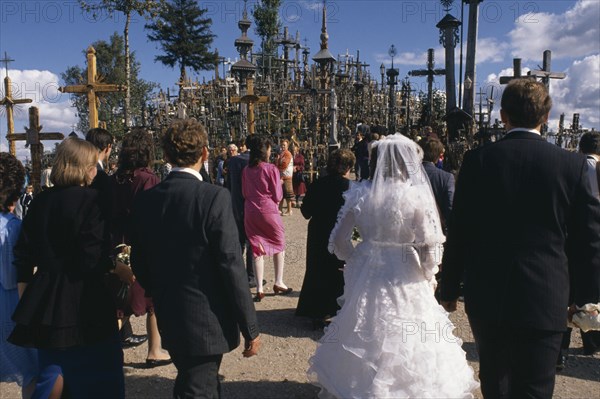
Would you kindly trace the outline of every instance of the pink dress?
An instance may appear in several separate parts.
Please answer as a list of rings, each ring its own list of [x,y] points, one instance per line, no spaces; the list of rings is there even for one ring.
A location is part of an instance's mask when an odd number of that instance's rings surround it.
[[[277,253],[284,251],[285,245],[284,229],[278,206],[283,196],[279,170],[275,165],[262,161],[258,166],[253,167],[249,166],[244,168],[242,174],[242,193],[245,199],[244,206],[244,220],[245,230],[253,251],[254,256],[260,256],[264,255],[271,256]]]

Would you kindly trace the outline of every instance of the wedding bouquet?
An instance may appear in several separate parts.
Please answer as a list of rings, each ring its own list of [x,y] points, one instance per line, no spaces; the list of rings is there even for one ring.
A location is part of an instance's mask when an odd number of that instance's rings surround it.
[[[600,330],[600,303],[596,304],[587,304],[582,307],[576,307],[577,312],[573,314],[571,324],[576,327],[580,328],[583,332],[587,332],[591,330]]]

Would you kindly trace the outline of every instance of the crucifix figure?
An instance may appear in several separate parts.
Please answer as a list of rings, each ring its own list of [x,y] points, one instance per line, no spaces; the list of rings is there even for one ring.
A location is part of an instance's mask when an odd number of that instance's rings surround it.
[[[63,133],[55,132],[40,133],[43,127],[39,123],[39,109],[33,106],[29,108],[29,127],[25,127],[25,133],[18,133],[7,136],[7,139],[12,143],[19,140],[26,141],[26,145],[30,147],[32,166],[31,183],[34,188],[34,192],[39,192],[41,189],[40,185],[42,168],[41,161],[43,153],[43,147],[42,140],[62,140],[64,137]]]
[[[15,105],[23,104],[32,102],[32,99],[14,99],[12,96],[12,90],[11,81],[8,75],[8,64],[14,60],[9,58],[5,51],[5,58],[0,60],[0,62],[5,63],[6,72],[6,76],[4,80],[4,89],[5,97],[0,101],[0,105],[6,106],[7,128],[7,138],[9,142],[9,151],[14,157],[16,154],[16,147],[14,141],[8,139],[14,132],[13,107]]]
[[[254,94],[254,80],[253,76],[248,76],[246,79],[246,95],[239,97],[235,97],[231,98],[231,103],[243,103],[247,104],[248,116],[247,122],[248,134],[251,135],[255,133],[255,122],[254,103],[268,103],[269,101],[268,97],[264,96],[258,96]]]
[[[428,84],[428,111],[429,119],[428,123],[431,124],[433,117],[433,87],[434,77],[437,75],[446,75],[446,69],[434,69],[435,64],[434,57],[434,49],[428,49],[427,69],[421,70],[414,70],[408,72],[409,76],[426,76]]]
[[[494,87],[492,86],[490,97],[486,97],[487,93],[481,87],[478,93],[479,101],[478,105],[479,107],[479,112],[475,113],[477,117],[480,131],[484,129],[484,127],[489,128],[491,121],[491,114],[495,102],[493,98]],[[486,110],[484,113],[483,106],[484,100],[486,103]]]
[[[91,45],[87,50],[87,83],[85,84],[60,87],[59,92],[66,93],[87,94],[89,111],[89,128],[91,129],[99,126],[98,119],[98,109],[99,101],[97,93],[118,92],[126,91],[126,85],[108,84],[101,83],[98,79],[96,64],[96,51]]]

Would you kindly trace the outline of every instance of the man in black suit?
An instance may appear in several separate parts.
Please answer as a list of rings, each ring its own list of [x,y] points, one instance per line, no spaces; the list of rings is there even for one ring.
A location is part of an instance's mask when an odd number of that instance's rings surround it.
[[[439,139],[432,137],[420,139],[419,144],[422,148],[424,152],[423,165],[429,179],[440,214],[445,235],[447,232],[447,223],[449,220],[451,212],[455,187],[455,180],[452,174],[435,166],[443,157],[444,151],[444,147],[442,143]]]
[[[249,164],[249,151],[245,151],[237,155],[228,159],[228,167],[227,178],[224,185],[229,189],[231,195],[233,214],[238,229],[240,245],[243,253],[245,249],[246,267],[250,289],[256,287],[253,263],[254,259],[250,245],[246,235],[244,223],[244,198],[242,192],[242,170]],[[251,140],[252,136],[248,135],[245,141]],[[244,143],[243,148],[248,148],[247,143]]]
[[[441,290],[442,305],[449,311],[455,311],[461,277],[464,273],[464,291],[465,305],[479,354],[481,389],[485,398],[552,398],[555,379],[555,365],[563,333],[566,329],[570,293],[577,306],[600,302],[600,204],[592,195],[586,172],[586,159],[582,155],[568,152],[545,141],[539,134],[540,126],[547,121],[552,102],[544,85],[533,80],[515,80],[506,87],[502,97],[501,117],[509,133],[502,140],[466,154],[458,177],[447,244],[443,259]]]
[[[207,143],[207,136],[204,127],[194,120],[175,121],[163,136],[163,147],[167,160],[174,167],[166,179],[156,186],[139,194],[132,213],[132,264],[135,275],[145,289],[153,298],[163,345],[169,352],[178,371],[174,389],[174,398],[220,398],[218,372],[223,354],[236,348],[239,344],[240,329],[245,339],[244,357],[248,357],[257,353],[260,342],[256,316],[241,256],[238,233],[231,208],[231,198],[226,189],[203,182],[199,171],[202,163],[201,154]]]

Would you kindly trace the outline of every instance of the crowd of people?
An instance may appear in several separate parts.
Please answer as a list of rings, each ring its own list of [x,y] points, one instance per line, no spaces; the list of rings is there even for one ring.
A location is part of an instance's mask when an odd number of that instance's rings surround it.
[[[295,315],[308,318],[325,333],[307,367],[308,379],[321,388],[320,396],[340,398],[443,397],[471,397],[480,385],[484,397],[552,397],[556,370],[565,366],[570,330],[566,332],[568,320],[584,330],[584,349],[589,355],[600,348],[600,329],[600,133],[583,135],[579,155],[549,144],[538,134],[551,109],[551,99],[542,83],[515,79],[503,91],[501,116],[508,132],[503,140],[468,152],[457,177],[442,169],[445,145],[430,131],[417,142],[398,133],[382,138],[360,125],[354,149],[331,152],[324,175],[307,186],[304,177],[305,160],[298,147],[281,140],[279,154],[272,154],[275,142],[257,134],[223,148],[211,159],[205,126],[192,119],[174,121],[160,140],[168,170],[162,180],[153,172],[154,144],[149,132],[134,128],[124,136],[114,168],[109,168],[115,138],[106,129],[90,129],[85,140],[70,137],[58,145],[46,189],[32,197],[21,162],[7,153],[0,153],[0,304],[1,308],[0,381],[18,382],[25,398],[97,397],[124,398],[123,348],[148,341],[147,368],[173,363],[177,369],[173,398],[220,398],[219,370],[223,355],[237,348],[243,335],[243,357],[258,355],[262,343],[254,303],[266,300],[265,257],[274,257],[273,294],[286,296],[294,291],[284,281],[286,239],[283,220],[296,206],[307,220],[306,270]],[[468,363],[448,317],[462,295],[480,359],[479,382]],[[128,319],[146,315],[147,336],[134,336]]]

